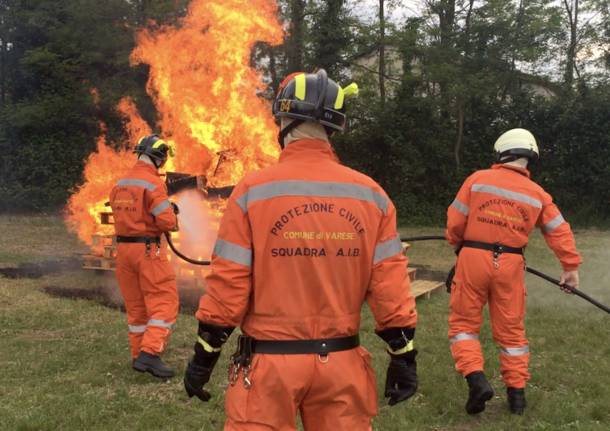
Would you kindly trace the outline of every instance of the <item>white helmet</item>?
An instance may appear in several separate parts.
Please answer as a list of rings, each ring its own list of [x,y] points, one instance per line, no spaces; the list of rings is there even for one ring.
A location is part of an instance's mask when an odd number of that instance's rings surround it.
[[[505,162],[513,161],[519,158],[525,157],[532,161],[538,160],[539,154],[539,150],[535,138],[532,133],[525,129],[519,128],[514,128],[502,134],[495,143],[494,150],[496,153],[498,161]]]

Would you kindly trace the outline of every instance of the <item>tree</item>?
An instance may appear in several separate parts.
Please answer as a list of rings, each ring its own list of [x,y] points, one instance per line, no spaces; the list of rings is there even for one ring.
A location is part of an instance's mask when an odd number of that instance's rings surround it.
[[[345,7],[345,0],[329,0],[312,5],[312,24],[310,32],[311,54],[307,60],[311,68],[319,67],[325,69],[329,75],[337,79],[341,73],[345,65],[345,58],[350,39],[349,20]]]
[[[289,33],[285,45],[287,61],[287,72],[290,73],[303,70],[304,51],[305,43],[305,12],[306,0],[289,0],[288,4],[290,21],[289,24]]]

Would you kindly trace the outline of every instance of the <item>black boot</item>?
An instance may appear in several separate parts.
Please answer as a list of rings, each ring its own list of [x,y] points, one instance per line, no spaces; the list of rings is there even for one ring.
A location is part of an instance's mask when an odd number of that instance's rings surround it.
[[[523,415],[526,405],[525,393],[523,388],[517,388],[507,387],[507,396],[510,410],[512,414]]]
[[[493,390],[482,371],[475,371],[466,376],[469,388],[469,396],[465,407],[467,414],[478,414],[485,410],[485,403],[492,398],[494,394]]]
[[[160,378],[172,378],[175,374],[173,370],[165,365],[159,356],[150,354],[146,352],[142,351],[134,361],[132,366],[134,370],[141,372],[148,372],[154,376]]]

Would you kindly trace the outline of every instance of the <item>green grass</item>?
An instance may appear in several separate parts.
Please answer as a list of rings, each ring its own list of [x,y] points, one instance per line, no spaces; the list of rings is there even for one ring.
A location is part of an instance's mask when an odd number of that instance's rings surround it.
[[[222,394],[226,382],[228,353],[234,349],[233,339],[228,345],[209,385],[214,397],[210,404],[188,399],[183,391],[180,377],[164,383],[130,370],[124,315],[118,310],[104,307],[93,301],[52,298],[41,290],[44,286],[81,287],[113,286],[112,282],[92,272],[73,271],[48,275],[38,279],[9,279],[0,277],[0,327],[2,378],[0,386],[0,430],[221,430],[223,421]],[[448,297],[444,292],[417,303],[420,317],[417,334],[420,387],[416,396],[407,402],[390,408],[381,398],[379,414],[374,423],[374,430],[610,430],[610,322],[608,316],[577,298],[563,294],[552,286],[528,276],[528,303],[527,326],[532,351],[531,364],[532,379],[527,393],[529,406],[524,418],[508,414],[496,352],[487,323],[482,332],[487,372],[497,393],[485,413],[473,419],[463,412],[466,386],[462,378],[455,373],[446,338]],[[59,258],[68,258],[83,250],[56,217],[1,217],[0,267]],[[610,232],[582,230],[576,235],[585,260],[582,270],[582,289],[605,302],[610,303],[609,255],[610,251]],[[181,374],[191,352],[196,326],[195,318],[181,314],[166,357],[167,362],[177,367]],[[411,261],[433,270],[448,270],[453,257],[449,246],[439,243],[416,243],[409,253]],[[387,360],[382,343],[373,333],[373,320],[366,309],[362,331],[364,345],[373,353],[381,394]],[[530,265],[558,276],[560,268],[537,234],[527,252]],[[402,232],[417,234],[434,233],[435,229],[413,228]]]

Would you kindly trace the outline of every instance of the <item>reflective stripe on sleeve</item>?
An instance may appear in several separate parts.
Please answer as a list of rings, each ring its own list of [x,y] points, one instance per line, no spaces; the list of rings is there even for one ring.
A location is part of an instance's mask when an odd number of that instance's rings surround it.
[[[122,179],[118,181],[117,185],[120,186],[132,186],[141,187],[146,189],[150,191],[154,191],[155,190],[157,186],[154,184],[145,180],[139,179]]]
[[[494,186],[490,185],[482,184],[475,184],[471,186],[471,191],[476,192],[483,192],[492,194],[517,201],[525,203],[537,208],[542,208],[542,202],[525,194]]]
[[[469,207],[461,202],[456,198],[452,203],[451,206],[461,213],[466,216],[468,216],[469,212]]]
[[[252,263],[252,252],[251,250],[225,240],[217,239],[214,247],[213,254],[223,258],[234,262],[242,265],[250,267]]]
[[[166,328],[171,329],[173,326],[173,322],[167,322],[163,320],[157,319],[150,319],[147,324],[147,326],[153,326]]]
[[[151,211],[152,215],[157,216],[166,209],[170,207],[171,205],[169,201],[170,200],[164,200],[164,201],[154,207]]]
[[[507,348],[503,347],[501,349],[502,353],[509,356],[520,356],[529,353],[529,347],[530,346],[526,345],[524,346],[511,348]]]
[[[543,226],[543,230],[545,233],[549,233],[556,229],[558,227],[565,222],[565,218],[560,214],[554,218]]]
[[[374,258],[373,263],[376,264],[399,253],[403,252],[403,247],[401,242],[399,236],[391,239],[380,243],[375,247]]]
[[[146,329],[146,325],[128,325],[129,331],[129,332],[134,333],[144,333]]]
[[[478,340],[479,338],[478,334],[474,334],[462,332],[457,334],[449,339],[450,343],[453,344],[457,342],[469,340]]]
[[[250,205],[257,201],[264,200],[276,197],[289,196],[310,196],[340,198],[348,198],[366,201],[374,203],[382,212],[386,213],[389,205],[389,200],[382,194],[373,190],[368,187],[351,183],[306,181],[298,180],[288,180],[284,181],[276,181],[252,187],[245,193],[237,199],[237,203],[245,213]]]

